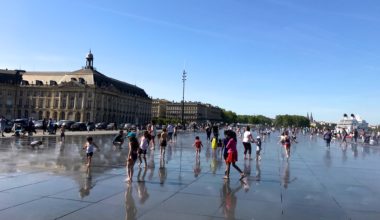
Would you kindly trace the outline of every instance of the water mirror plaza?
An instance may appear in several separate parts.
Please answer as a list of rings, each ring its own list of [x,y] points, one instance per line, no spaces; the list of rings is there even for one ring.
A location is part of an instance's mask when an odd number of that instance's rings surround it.
[[[238,141],[239,160],[237,164],[249,176],[239,182],[239,173],[231,167],[230,180],[223,180],[225,165],[220,154],[213,155],[204,133],[179,133],[177,141],[168,146],[165,156],[161,158],[158,148],[147,153],[148,169],[136,167],[132,183],[126,183],[125,159],[128,152],[127,144],[121,149],[113,147],[111,143],[114,135],[94,135],[94,140],[102,149],[94,153],[92,169],[88,170],[85,165],[85,152],[81,149],[86,136],[67,136],[65,142],[61,143],[58,137],[4,138],[0,140],[0,219],[176,219],[355,219],[380,219],[380,168],[379,164],[380,148],[375,146],[333,143],[329,149],[320,137],[311,138],[307,135],[298,135],[298,143],[292,146],[290,160],[286,160],[282,147],[278,143],[279,132],[273,133],[263,141],[262,161],[244,160],[241,140]],[[195,160],[195,154],[192,145],[197,134],[204,144],[199,161]],[[39,140],[43,138],[43,145],[32,149],[28,144],[33,140]]]

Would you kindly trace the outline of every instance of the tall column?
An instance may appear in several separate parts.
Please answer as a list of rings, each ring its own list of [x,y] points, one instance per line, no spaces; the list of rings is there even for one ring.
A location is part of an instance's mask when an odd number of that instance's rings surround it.
[[[70,93],[67,93],[66,98],[66,104],[65,109],[68,110],[69,103],[69,99]],[[65,113],[65,118],[67,118],[67,110]]]
[[[74,108],[72,109],[76,110],[77,108],[77,103],[78,97],[76,91],[74,94]]]

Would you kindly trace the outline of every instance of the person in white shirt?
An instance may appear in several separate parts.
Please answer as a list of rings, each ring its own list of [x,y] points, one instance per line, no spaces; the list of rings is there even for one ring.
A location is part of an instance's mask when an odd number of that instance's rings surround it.
[[[252,151],[251,142],[255,142],[254,141],[249,125],[248,127],[247,125],[246,130],[243,135],[243,139],[244,153],[244,159],[247,159],[247,153],[248,155],[248,159],[251,159],[251,153]]]
[[[141,156],[143,157],[145,165],[144,164],[144,168],[148,168],[147,167],[146,155],[149,144],[149,132],[147,131],[145,131],[143,136],[141,137],[139,149],[138,153],[140,164],[139,162],[139,167],[141,167],[142,161]]]

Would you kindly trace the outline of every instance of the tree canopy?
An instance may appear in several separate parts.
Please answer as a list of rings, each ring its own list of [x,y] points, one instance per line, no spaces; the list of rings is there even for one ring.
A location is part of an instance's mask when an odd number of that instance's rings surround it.
[[[277,115],[274,122],[275,126],[280,127],[309,127],[310,125],[310,121],[307,117],[296,115]]]

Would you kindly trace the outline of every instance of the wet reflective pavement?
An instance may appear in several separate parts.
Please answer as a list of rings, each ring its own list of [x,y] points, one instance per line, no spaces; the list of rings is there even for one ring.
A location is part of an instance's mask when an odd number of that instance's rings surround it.
[[[113,136],[94,136],[94,141],[101,147],[101,151],[94,153],[92,169],[88,170],[85,165],[85,152],[81,149],[86,137],[82,136],[66,137],[64,144],[60,143],[58,137],[44,137],[42,146],[31,148],[28,143],[42,138],[0,139],[0,219],[176,219],[343,219],[380,219],[380,147],[333,143],[330,149],[326,148],[322,139],[299,135],[299,143],[292,146],[291,158],[287,162],[281,147],[278,143],[278,133],[273,134],[263,142],[262,161],[243,160],[243,145],[239,143],[239,160],[237,165],[250,175],[243,181],[239,181],[239,173],[231,167],[231,179],[227,181],[223,179],[225,165],[219,153],[214,154],[208,145],[204,134],[185,133],[179,135],[177,142],[168,146],[165,157],[160,157],[158,148],[147,155],[148,169],[136,167],[132,184],[125,183],[125,159],[128,152],[126,143],[123,149],[114,148],[111,144]],[[199,161],[195,160],[195,154],[192,146],[195,135],[199,135],[205,146]]]

